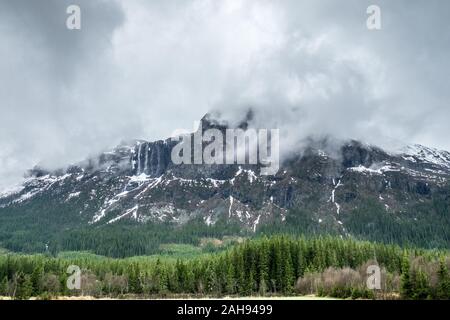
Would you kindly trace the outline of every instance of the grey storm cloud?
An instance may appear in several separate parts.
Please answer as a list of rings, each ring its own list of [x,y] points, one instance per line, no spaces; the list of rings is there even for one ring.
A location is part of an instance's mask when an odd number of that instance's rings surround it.
[[[37,164],[55,168],[79,160],[126,139],[139,138],[151,140],[165,137],[178,128],[192,129],[193,122],[209,111],[218,111],[226,121],[238,121],[249,107],[255,111],[253,126],[282,129],[281,142],[288,149],[299,147],[302,140],[312,135],[331,135],[338,138],[353,138],[384,145],[391,140],[413,142],[450,150],[448,121],[450,117],[449,62],[450,45],[449,2],[444,0],[393,1],[335,0],[306,1],[230,0],[157,1],[43,0],[0,0],[0,186],[8,185],[20,178],[25,170]],[[382,30],[371,31],[366,28],[366,8],[374,3],[381,8]],[[73,3],[81,7],[81,30],[67,30],[66,25],[66,8]]]
[[[22,0],[14,1],[0,1],[0,10],[2,36],[8,41],[2,41],[7,54],[10,49],[9,55],[20,56],[31,63],[33,58],[42,58],[46,68],[46,76],[58,84],[67,84],[80,67],[89,63],[95,64],[100,54],[110,46],[112,34],[117,27],[121,26],[124,21],[124,17],[121,6],[113,1],[95,1],[83,0],[75,2],[83,9],[83,21],[84,29],[79,32],[72,32],[66,28],[66,8],[74,2],[67,0],[40,0],[36,1]]]

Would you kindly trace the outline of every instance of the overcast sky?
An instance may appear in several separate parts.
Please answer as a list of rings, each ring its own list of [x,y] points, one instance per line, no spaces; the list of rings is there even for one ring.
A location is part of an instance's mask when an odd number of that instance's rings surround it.
[[[236,0],[156,1],[134,0],[112,1],[86,0],[0,0],[0,187],[13,183],[29,168],[38,163],[52,167],[62,166],[130,138],[152,140],[165,137],[178,128],[192,129],[193,123],[209,110],[219,110],[226,119],[238,119],[249,106],[256,111],[255,126],[270,128],[284,127],[284,140],[293,145],[300,139],[312,134],[330,134],[338,137],[360,139],[382,145],[389,138],[450,150],[450,66],[450,25],[449,20],[450,2],[446,0],[372,0],[268,1]],[[380,5],[382,30],[371,31],[366,28],[366,9],[371,4]],[[67,30],[66,25],[66,9],[71,3],[81,6],[81,30]]]

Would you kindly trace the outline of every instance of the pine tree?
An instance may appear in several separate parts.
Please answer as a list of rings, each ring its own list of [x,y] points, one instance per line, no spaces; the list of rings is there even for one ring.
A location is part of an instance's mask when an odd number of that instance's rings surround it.
[[[176,278],[177,282],[175,288],[174,287],[175,292],[181,292],[186,291],[187,270],[183,262],[179,259],[178,258],[175,266],[176,274]]]
[[[440,263],[438,273],[438,281],[437,294],[437,298],[440,299],[446,300],[450,299],[450,277],[448,269],[445,263],[445,261],[443,257],[440,261]]]
[[[194,293],[195,291],[195,277],[192,268],[187,268],[186,272],[185,287],[185,292],[190,293]]]
[[[236,279],[237,292],[241,295],[245,295],[245,282],[244,267],[245,269],[244,262],[243,254],[242,250],[235,250],[234,259],[234,268],[235,274],[234,278]]]
[[[218,293],[223,294],[221,293],[225,293],[227,280],[226,281],[227,275],[227,265],[224,256],[219,256],[219,257],[216,262],[216,271],[217,285]]]
[[[217,284],[216,275],[214,271],[214,268],[211,262],[207,264],[205,269],[204,278],[205,288],[208,293],[217,293]]]
[[[402,262],[401,279],[401,293],[404,298],[411,298],[412,296],[412,286],[410,270],[410,264],[409,257],[405,251]]]
[[[31,276],[31,280],[33,289],[32,295],[36,296],[40,294],[41,281],[42,277],[44,274],[44,270],[42,265],[35,267]]]
[[[271,257],[272,261],[271,265],[272,265],[271,279],[273,287],[274,292],[282,291],[282,287],[284,275],[283,264],[283,260],[280,240],[279,239],[275,239],[275,240],[272,244],[272,250]]]
[[[20,299],[22,300],[27,299],[31,297],[33,293],[33,286],[32,281],[30,275],[26,274],[19,274],[17,277],[17,288],[15,296],[16,299]]]
[[[268,289],[269,281],[269,252],[268,245],[266,240],[264,240],[261,245],[261,250],[260,248],[258,263],[259,261],[259,294],[263,296],[267,293]]]
[[[430,293],[430,288],[428,280],[428,278],[425,272],[421,270],[419,270],[414,274],[415,276],[414,287],[412,288],[413,292],[412,296],[414,300],[415,299],[421,300],[426,299],[429,297]]]
[[[161,293],[166,294],[169,290],[169,281],[168,274],[165,267],[164,266],[161,270],[161,272],[159,284],[159,293]]]
[[[294,281],[294,274],[292,261],[291,257],[288,243],[285,241],[283,241],[282,246],[282,265],[283,269],[282,286],[281,290],[286,294],[291,294],[293,289]]]
[[[142,287],[140,281],[140,275],[138,266],[135,264],[133,264],[130,269],[128,276],[129,288],[130,292],[137,294],[142,293]]]
[[[234,276],[235,274],[235,272],[233,262],[232,264],[231,261],[228,264],[227,268],[226,283],[226,292],[229,294],[235,294],[236,292],[236,281]]]
[[[6,275],[0,283],[0,296],[8,296],[9,294],[9,286],[8,277],[7,279]]]
[[[245,278],[245,282],[244,286],[243,293],[245,296],[251,296],[254,291],[254,275],[252,270],[250,270],[248,274],[247,274]]]

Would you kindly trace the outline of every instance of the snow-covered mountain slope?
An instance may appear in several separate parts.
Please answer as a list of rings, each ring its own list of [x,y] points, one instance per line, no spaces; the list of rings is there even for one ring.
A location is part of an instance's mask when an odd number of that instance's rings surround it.
[[[275,176],[260,176],[258,165],[174,165],[171,161],[170,154],[175,142],[168,140],[154,142],[138,141],[122,145],[93,159],[57,172],[47,172],[37,169],[31,171],[28,179],[20,186],[0,195],[0,218],[22,210],[29,211],[50,210],[58,219],[62,214],[74,225],[96,226],[115,224],[125,221],[139,223],[161,223],[165,222],[182,225],[194,219],[201,219],[206,226],[215,225],[219,220],[238,223],[243,229],[254,232],[263,225],[285,222],[289,211],[306,211],[310,214],[309,219],[319,227],[323,225],[345,235],[351,234],[354,221],[354,212],[365,208],[367,204],[393,216],[413,223],[429,213],[423,207],[434,208],[437,197],[449,198],[448,183],[450,175],[450,153],[417,145],[409,146],[394,155],[379,148],[352,141],[340,146],[340,154],[333,156],[312,144],[300,155],[286,160]]]

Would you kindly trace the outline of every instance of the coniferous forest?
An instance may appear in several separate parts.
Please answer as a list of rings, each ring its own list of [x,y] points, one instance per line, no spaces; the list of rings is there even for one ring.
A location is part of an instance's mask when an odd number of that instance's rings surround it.
[[[450,255],[448,251],[411,248],[332,237],[319,237],[265,236],[257,239],[241,241],[222,248],[197,251],[190,256],[184,256],[172,251],[166,254],[118,259],[77,252],[54,255],[50,254],[28,255],[4,252],[0,257],[0,295],[16,299],[27,299],[31,297],[42,299],[64,296],[77,296],[84,295],[96,297],[127,298],[177,297],[272,296],[310,295],[357,299],[450,299]],[[369,266],[379,266],[381,282],[379,288],[369,289],[367,283]],[[69,289],[76,268],[79,268],[80,288]]]

